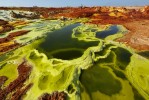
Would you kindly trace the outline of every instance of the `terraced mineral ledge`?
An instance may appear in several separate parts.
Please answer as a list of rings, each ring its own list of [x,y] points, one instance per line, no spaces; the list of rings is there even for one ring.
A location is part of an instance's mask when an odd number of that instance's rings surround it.
[[[1,17],[9,19],[14,20],[6,22],[0,20],[1,24],[8,24],[14,27],[14,29],[10,31],[3,31],[0,37],[0,100],[149,100],[149,62],[147,54],[148,54],[147,48],[145,52],[138,52],[135,47],[135,43],[132,46],[131,41],[128,41],[127,45],[123,43],[129,36],[128,34],[132,34],[131,36],[135,35],[128,30],[129,24],[105,24],[107,25],[100,24],[96,24],[90,21],[88,17],[68,20],[66,19],[59,20],[55,19],[54,20],[48,19],[38,19],[37,14],[32,14],[35,16],[33,18],[20,15],[19,18],[23,16],[23,21],[17,21],[17,19],[9,16],[4,15],[5,9],[0,14],[6,17]],[[5,13],[11,13],[8,9]],[[145,43],[143,40],[139,44]],[[15,12],[16,16],[20,13]],[[129,43],[132,47],[128,47]],[[134,47],[135,49],[131,48]]]

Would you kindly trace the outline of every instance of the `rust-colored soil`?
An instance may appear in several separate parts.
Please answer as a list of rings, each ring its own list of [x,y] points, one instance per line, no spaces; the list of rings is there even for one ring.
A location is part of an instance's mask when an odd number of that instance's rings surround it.
[[[0,100],[5,100],[6,98],[10,100],[20,100],[21,98],[27,91],[32,85],[32,83],[28,84],[30,85],[24,86],[24,82],[26,81],[29,76],[32,69],[33,68],[29,65],[28,65],[26,61],[22,62],[18,67],[18,74],[19,74],[17,78],[6,87],[0,91]],[[5,83],[4,82],[8,79],[4,76],[0,76],[0,79],[1,85]],[[10,95],[12,94],[11,98],[10,96],[10,99],[8,95],[10,94]]]
[[[8,32],[14,29],[14,27],[10,25],[1,25],[0,28],[0,34],[5,33],[3,32]]]
[[[1,19],[0,20],[0,25],[4,25],[8,24],[8,22]]]
[[[0,52],[5,52],[18,47],[21,46],[17,43],[15,43],[13,44],[7,45],[1,48],[0,47]]]
[[[140,51],[140,50],[144,51],[142,50],[149,50],[149,20],[140,20],[136,21],[130,22],[123,24],[130,32],[129,32],[123,37],[117,40],[117,41],[122,42],[128,45],[129,46],[130,46],[135,49]]]
[[[31,31],[26,30],[22,30],[20,31],[10,33],[7,37],[3,38],[0,38],[0,52],[5,52],[18,47],[20,46],[20,44],[15,42],[14,40],[13,42],[14,37],[20,36],[28,33],[29,32]]]
[[[0,76],[0,90],[1,92],[1,87],[5,82],[8,78],[5,76]]]
[[[6,32],[13,30],[15,28],[11,25],[9,25],[8,21],[3,21],[5,20],[0,19],[0,34]]]
[[[11,39],[12,41],[14,37],[23,35],[28,33],[30,31],[26,30],[22,30],[20,31],[9,33],[9,35],[8,36],[4,38],[0,38],[0,43],[9,42]]]
[[[40,97],[39,96],[39,100],[66,100],[66,95],[67,97],[66,93],[62,92],[54,92],[51,94],[46,93],[44,94]]]

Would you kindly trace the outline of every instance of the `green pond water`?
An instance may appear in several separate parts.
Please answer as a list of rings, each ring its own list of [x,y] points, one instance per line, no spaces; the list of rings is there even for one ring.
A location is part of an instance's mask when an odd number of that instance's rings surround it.
[[[80,26],[80,24],[72,24],[74,25],[70,25],[63,28],[59,30],[57,30],[49,34],[48,34],[43,43],[40,44],[39,48],[42,48],[41,52],[42,50],[49,58],[53,57],[54,58],[64,59],[67,60],[80,57],[81,56],[82,56],[84,51],[89,47],[93,46],[97,46],[99,43],[99,41],[92,41],[88,42],[81,40],[80,42],[78,39],[74,38],[72,38],[72,30],[78,26]]]
[[[115,39],[122,36],[126,31],[124,27],[119,25],[113,26],[107,26],[107,29],[102,29],[100,26],[75,23],[79,21],[66,22],[54,21],[40,21],[38,22],[34,22],[27,26],[21,28],[24,29],[29,29],[32,31],[27,34],[16,38],[18,42],[26,45],[10,52],[0,56],[0,76],[7,76],[8,79],[4,85],[4,87],[17,78],[17,67],[25,58],[33,68],[31,74],[25,84],[33,83],[33,86],[27,92],[24,96],[23,100],[37,100],[42,94],[47,93],[52,93],[55,91],[64,91],[67,95],[68,100],[149,100],[149,60],[142,56],[137,54],[128,48],[124,45],[113,41]],[[99,37],[97,37],[97,34],[101,34]],[[47,25],[42,25],[41,23],[45,24]],[[37,39],[38,36],[41,39]],[[22,38],[26,38],[22,40]]]
[[[105,38],[110,35],[116,34],[119,30],[117,26],[116,25],[112,25],[109,29],[110,30],[100,31],[102,32],[97,32],[96,35],[97,38],[101,38],[101,39]]]

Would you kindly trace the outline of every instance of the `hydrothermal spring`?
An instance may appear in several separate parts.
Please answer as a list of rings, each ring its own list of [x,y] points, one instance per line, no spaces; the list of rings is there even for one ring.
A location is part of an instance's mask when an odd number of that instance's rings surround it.
[[[29,77],[25,82],[24,85],[29,85],[27,84],[33,83],[33,85],[27,92],[23,97],[23,100],[36,100],[45,93],[49,93],[50,94],[56,91],[64,91],[67,95],[67,100],[145,100],[149,99],[149,60],[140,55],[136,54],[131,48],[127,48],[124,44],[116,42],[113,40],[124,35],[127,31],[123,26],[119,25],[114,26],[110,25],[101,26],[85,24],[75,23],[79,21],[66,21],[66,22],[54,20],[49,21],[39,20],[31,23],[27,26],[22,26],[15,30],[31,30],[29,33],[15,38],[18,43],[25,45],[17,49],[11,51],[0,56],[0,76],[7,76],[8,78],[4,85],[2,89],[18,77],[17,66],[25,59],[28,64],[32,66],[32,70]],[[116,29],[112,29],[113,26]]]

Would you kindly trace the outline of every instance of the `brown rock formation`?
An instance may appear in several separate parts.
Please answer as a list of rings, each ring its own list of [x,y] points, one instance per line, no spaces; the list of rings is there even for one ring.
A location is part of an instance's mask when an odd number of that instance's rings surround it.
[[[11,14],[12,17],[15,18],[23,18],[32,19],[36,19],[40,18],[40,15],[39,15],[35,13],[28,14],[24,13],[20,13],[18,14],[12,11]]]
[[[10,31],[14,29],[14,27],[10,25],[9,24],[8,22],[1,19],[0,20],[0,34],[6,32]]]
[[[11,38],[18,36],[19,36],[29,33],[27,32],[31,32],[28,30],[22,30],[20,31],[9,33],[8,37]]]
[[[28,86],[24,86],[24,82],[26,81],[30,74],[31,70],[32,69],[30,65],[28,65],[26,61],[22,62],[18,67],[18,74],[19,74],[17,78],[6,87],[0,91],[0,100],[5,100],[6,98],[10,100],[20,100],[23,95],[27,92],[27,90],[31,88],[32,84],[33,83],[26,85]],[[13,93],[13,95],[9,97],[8,95],[11,93]],[[0,81],[3,81],[4,80],[2,77]]]
[[[66,95],[67,97],[66,93],[62,92],[54,92],[51,94],[46,93],[44,94],[40,97],[39,96],[39,100],[66,100]]]
[[[2,25],[0,29],[0,33],[2,33],[10,31],[14,29],[14,27],[10,25]]]
[[[15,42],[12,42],[14,38],[15,37],[23,35],[29,33],[27,32],[31,32],[27,30],[23,30],[19,31],[10,33],[9,34],[8,36],[4,38],[0,38],[0,52],[6,52],[12,49],[16,48],[20,46],[20,44],[14,41]]]
[[[5,76],[0,76],[0,90],[1,92],[1,87],[5,82],[8,78]]]
[[[0,26],[3,25],[9,24],[8,23],[8,22],[1,19],[0,20]]]

